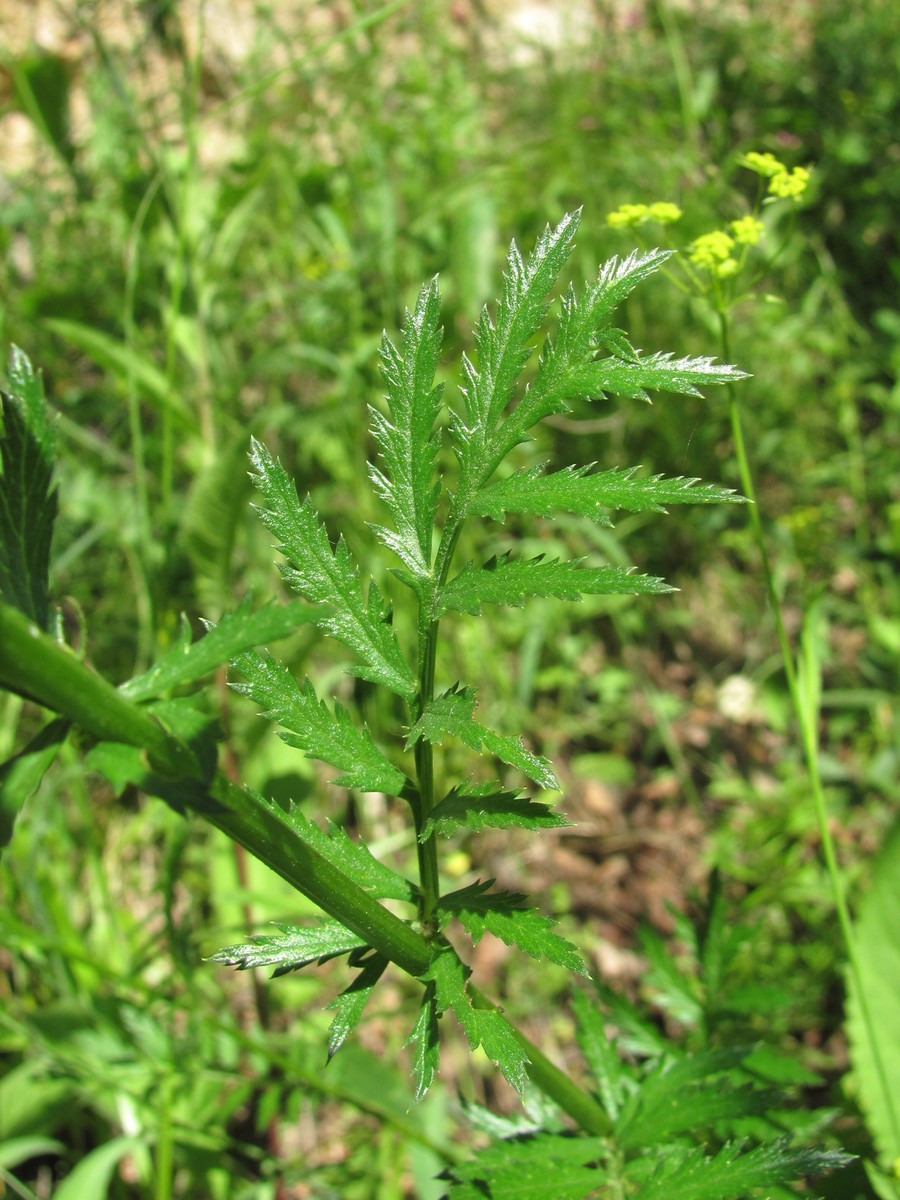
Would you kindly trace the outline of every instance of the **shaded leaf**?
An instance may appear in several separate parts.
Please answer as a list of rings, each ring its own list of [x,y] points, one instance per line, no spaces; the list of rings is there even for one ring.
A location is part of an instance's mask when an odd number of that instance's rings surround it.
[[[0,765],[0,851],[8,844],[11,838],[16,817],[27,800],[38,788],[44,776],[54,761],[68,733],[70,722],[63,718],[58,718],[47,725],[35,736],[23,750]]]
[[[0,392],[2,411],[2,433],[0,437],[0,597],[47,630],[48,626],[49,567],[52,533],[58,507],[57,490],[51,485],[55,456],[55,432],[47,410],[41,375],[35,373],[26,355],[14,346],[11,351],[8,372],[10,393]]]
[[[387,966],[387,960],[376,953],[361,964],[359,973],[352,983],[326,1007],[337,1011],[329,1028],[328,1058],[331,1059],[358,1024],[374,988]],[[357,966],[351,954],[351,966]]]
[[[500,790],[495,783],[467,784],[453,789],[430,811],[419,836],[419,841],[425,841],[435,832],[448,837],[461,828],[475,832],[485,827],[535,829],[567,827],[571,824],[567,819],[547,806],[513,792]]]
[[[234,667],[248,682],[232,684],[236,691],[248,696],[264,709],[264,715],[283,727],[282,738],[308,755],[338,767],[345,773],[334,781],[341,786],[400,795],[407,784],[406,777],[376,747],[367,728],[356,727],[346,709],[336,703],[333,714],[318,698],[309,680],[298,683],[288,671],[269,656],[247,651],[231,660]]]
[[[537,959],[547,958],[568,970],[583,975],[588,972],[581,954],[570,942],[553,932],[554,922],[534,908],[527,907],[525,895],[517,893],[488,891],[494,880],[480,881],[442,897],[437,909],[443,920],[454,917],[463,924],[475,944],[488,932]]]
[[[170,649],[142,675],[134,677],[120,687],[119,691],[129,699],[143,701],[200,679],[245,650],[290,636],[300,625],[316,621],[320,614],[300,600],[283,605],[271,602],[251,612],[251,600],[247,596],[234,612],[224,614],[217,624],[206,623],[207,632],[203,637],[193,642],[190,623],[183,617],[177,639]]]
[[[358,571],[342,537],[333,551],[326,531],[308,497],[301,505],[293,481],[262,444],[252,439],[251,459],[254,469],[254,481],[269,507],[259,510],[264,523],[279,539],[279,549],[289,561],[281,569],[288,583],[310,601],[330,606],[334,611],[319,617],[320,626],[356,653],[366,665],[354,668],[354,673],[411,699],[415,693],[415,680],[386,617],[384,602],[374,581],[370,584],[368,598],[364,599]]]
[[[434,428],[441,406],[442,386],[433,386],[442,337],[439,324],[440,300],[436,279],[421,290],[414,313],[406,311],[399,351],[385,334],[381,348],[382,370],[387,385],[390,420],[372,408],[372,432],[380,448],[385,471],[371,466],[370,473],[376,492],[388,507],[395,522],[395,531],[378,526],[373,527],[381,540],[399,556],[415,577],[425,577],[430,573],[432,536],[440,485],[434,478],[434,465],[440,439]]]
[[[453,1166],[451,1174],[454,1181],[449,1192],[450,1200],[546,1200],[580,1200],[595,1193],[607,1179],[607,1174],[601,1165],[609,1154],[609,1146],[601,1139],[540,1133],[535,1136],[497,1141],[475,1155],[471,1161]]]
[[[607,1034],[605,1018],[598,1004],[581,989],[574,989],[572,997],[573,1008],[577,1022],[576,1038],[586,1061],[597,1083],[599,1095],[605,1109],[612,1119],[616,1119],[628,1090],[628,1076],[613,1043]]]
[[[636,574],[631,570],[619,567],[587,568],[572,562],[545,561],[542,556],[531,560],[514,560],[507,554],[492,559],[482,567],[467,566],[448,582],[439,597],[439,612],[458,611],[478,615],[484,602],[520,606],[527,597],[553,597],[578,601],[582,595],[613,595],[664,594],[676,590],[659,578]]]
[[[423,737],[434,744],[439,744],[445,736],[457,736],[476,751],[485,750],[518,769],[542,787],[558,790],[559,784],[547,760],[532,754],[526,750],[520,738],[499,735],[479,724],[473,717],[476,700],[475,689],[457,685],[430,701],[421,716],[408,733],[406,743],[408,749]]]
[[[415,1025],[407,1043],[414,1045],[413,1062],[413,1072],[416,1085],[416,1101],[421,1100],[430,1088],[439,1067],[439,1040],[437,1004],[434,984],[429,983],[426,987]]]
[[[317,926],[299,927],[276,922],[271,923],[279,930],[279,934],[255,936],[249,943],[226,947],[211,956],[208,961],[232,965],[241,970],[265,966],[274,966],[273,979],[316,962],[323,962],[365,946],[360,938],[335,920],[322,920]]]

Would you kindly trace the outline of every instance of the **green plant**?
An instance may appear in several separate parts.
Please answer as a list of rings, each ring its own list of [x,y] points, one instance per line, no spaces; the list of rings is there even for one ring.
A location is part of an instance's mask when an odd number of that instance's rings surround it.
[[[669,504],[739,501],[728,489],[619,469],[516,467],[518,449],[541,419],[565,412],[575,397],[647,399],[648,389],[695,395],[701,385],[737,382],[743,373],[711,360],[637,351],[611,318],[628,295],[671,257],[659,249],[609,261],[580,294],[571,285],[564,294],[558,327],[521,387],[556,282],[570,255],[579,217],[572,213],[543,234],[527,259],[512,245],[496,314],[484,310],[475,331],[476,359],[463,358],[462,406],[445,408],[436,376],[441,340],[438,283],[427,283],[405,321],[399,348],[385,336],[381,348],[388,407],[372,412],[372,431],[380,456],[370,475],[391,523],[372,527],[376,540],[401,562],[390,573],[403,586],[390,605],[375,578],[364,585],[343,537],[334,544],[309,498],[301,502],[291,476],[259,441],[252,444],[253,477],[265,503],[260,512],[286,560],[281,574],[302,599],[286,605],[238,606],[192,644],[189,629],[152,668],[116,689],[89,669],[50,632],[46,579],[53,508],[49,469],[53,442],[39,379],[21,353],[14,353],[4,410],[2,509],[7,521],[0,567],[0,684],[61,714],[3,769],[3,811],[11,813],[37,784],[73,723],[94,741],[86,761],[119,789],[132,783],[183,812],[196,812],[268,865],[328,914],[318,925],[290,926],[221,951],[213,959],[242,967],[273,966],[277,976],[344,955],[358,974],[336,1000],[328,1051],[333,1056],[358,1024],[389,962],[420,982],[421,1002],[409,1040],[417,1097],[424,1096],[438,1071],[440,1018],[452,1011],[473,1051],[480,1047],[519,1092],[531,1082],[578,1126],[580,1139],[553,1131],[504,1144],[502,1178],[457,1171],[453,1196],[520,1194],[527,1178],[533,1197],[583,1196],[603,1188],[612,1196],[732,1197],[844,1161],[843,1155],[772,1141],[778,1095],[748,1082],[750,1047],[708,1044],[677,1056],[656,1036],[648,1066],[624,1064],[607,1040],[604,1020],[591,1000],[577,1000],[581,1036],[601,1100],[552,1063],[479,988],[445,930],[453,923],[474,945],[487,933],[575,974],[587,974],[581,955],[524,896],[496,890],[484,879],[447,892],[440,876],[439,837],[491,828],[539,831],[567,823],[549,805],[523,792],[522,776],[549,792],[559,788],[548,760],[475,719],[476,691],[442,675],[439,637],[444,620],[494,604],[519,605],[531,597],[659,595],[671,590],[662,580],[615,565],[516,557],[514,544],[479,564],[454,562],[463,529],[477,519],[571,513],[608,526],[610,511],[653,512]],[[294,804],[282,805],[234,782],[217,764],[215,723],[199,696],[183,692],[226,661],[242,679],[237,687],[280,726],[286,743],[342,772],[336,782],[358,793],[380,792],[408,807],[415,833],[418,878],[411,881],[333,823],[324,832]],[[305,621],[353,651],[352,674],[386,692],[392,726],[373,733],[338,702],[332,708],[259,646],[283,637]],[[714,936],[704,937],[710,970],[727,955],[720,909]],[[458,743],[482,755],[475,767],[452,773]],[[445,440],[456,455],[455,472],[444,466]],[[22,471],[29,455],[41,469]]]

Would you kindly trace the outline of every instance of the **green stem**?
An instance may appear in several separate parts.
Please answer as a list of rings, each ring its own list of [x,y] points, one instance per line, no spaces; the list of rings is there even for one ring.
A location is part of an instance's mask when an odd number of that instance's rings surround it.
[[[730,420],[742,489],[752,503],[749,507],[751,524],[761,562],[769,603],[774,619],[791,703],[800,730],[802,746],[823,854],[850,973],[859,1001],[860,1009],[895,1140],[900,1145],[900,1125],[862,978],[853,923],[846,897],[846,892],[829,823],[820,767],[817,721],[817,706],[805,703],[800,691],[792,650],[785,626],[769,557],[752,473],[746,448],[739,404],[734,386],[728,383]],[[721,307],[718,311],[723,361],[731,362],[728,312]]]
[[[611,1122],[606,1112],[591,1096],[580,1088],[562,1071],[557,1067],[508,1019],[500,1008],[470,983],[467,990],[475,1008],[495,1011],[503,1018],[516,1040],[527,1053],[529,1060],[527,1071],[532,1081],[586,1132],[598,1136],[608,1136],[613,1132]]]
[[[419,840],[424,824],[435,802],[433,746],[424,736],[416,743],[415,754],[419,800],[415,813],[418,861],[421,887],[420,918],[425,933],[433,933],[433,915],[440,897],[440,886],[435,835],[423,841]],[[419,688],[416,706],[418,719],[428,703],[433,697],[439,621],[430,619],[429,599],[420,603],[419,631],[420,661]]]

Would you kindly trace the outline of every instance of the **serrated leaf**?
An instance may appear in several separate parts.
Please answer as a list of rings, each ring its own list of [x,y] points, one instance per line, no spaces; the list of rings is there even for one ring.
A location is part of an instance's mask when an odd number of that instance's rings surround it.
[[[121,686],[119,691],[130,700],[143,701],[200,679],[245,650],[290,636],[301,624],[318,621],[320,614],[300,600],[284,605],[271,602],[251,612],[251,600],[247,596],[234,612],[224,614],[217,624],[205,623],[207,631],[204,637],[193,642],[190,623],[183,616],[177,639],[167,652],[143,674],[133,678]]]
[[[620,509],[635,512],[650,511],[664,513],[666,504],[745,502],[745,498],[728,489],[701,483],[698,479],[682,477],[667,479],[660,475],[635,479],[637,468],[619,469],[590,473],[594,463],[581,467],[574,466],[546,475],[542,466],[521,470],[482,489],[475,495],[470,512],[503,521],[505,513],[512,512],[548,517],[561,510],[588,517],[602,525],[611,525],[607,510]]]
[[[526,750],[520,738],[499,735],[476,722],[473,717],[477,694],[473,688],[462,688],[457,685],[428,702],[422,715],[409,731],[406,742],[407,750],[423,737],[434,744],[439,744],[445,736],[457,736],[477,752],[484,750],[519,770],[544,788],[559,790],[559,784],[547,760],[532,754]]]
[[[310,846],[372,896],[379,899],[394,899],[415,902],[417,891],[411,882],[375,858],[364,843],[355,843],[343,827],[329,820],[327,832],[304,816],[300,809],[294,806],[284,815],[290,827]]]
[[[366,665],[354,668],[354,673],[410,699],[414,696],[417,685],[387,618],[383,600],[374,581],[370,584],[368,598],[364,598],[358,571],[342,537],[333,550],[326,531],[308,496],[301,505],[294,482],[262,444],[252,439],[251,459],[254,467],[253,479],[269,507],[259,510],[264,523],[279,539],[279,550],[289,561],[281,570],[289,584],[310,601],[330,606],[334,611],[320,615],[319,626],[354,651]]]
[[[298,683],[288,671],[269,656],[247,651],[231,660],[234,667],[248,682],[231,684],[235,690],[248,696],[264,710],[263,715],[284,727],[280,735],[288,744],[304,751],[307,755],[339,767],[344,773],[334,781],[341,786],[400,796],[408,782],[405,775],[376,748],[367,727],[357,728],[346,709],[336,702],[333,714],[318,698],[309,679]]]
[[[360,972],[348,988],[338,995],[327,1007],[336,1010],[336,1014],[329,1028],[328,1056],[329,1060],[335,1055],[351,1032],[358,1025],[374,988],[387,966],[387,960],[376,954],[361,964]],[[351,965],[356,965],[353,961],[351,956]]]
[[[589,975],[584,961],[576,947],[553,931],[554,921],[527,905],[525,896],[519,893],[489,892],[494,880],[480,881],[442,897],[438,905],[438,912],[443,920],[456,917],[477,944],[485,932],[489,932],[511,946],[516,946],[535,959],[546,958],[570,971],[583,975]]]
[[[572,383],[578,393],[587,397],[601,397],[609,393],[628,398],[649,400],[648,389],[693,396],[701,395],[699,387],[736,382],[748,376],[734,366],[718,363],[708,356],[675,358],[672,353],[656,353],[627,360],[613,356],[586,365],[572,375]]]
[[[481,1044],[490,1058],[500,1069],[507,1080],[517,1091],[522,1092],[527,1080],[526,1067],[529,1060],[523,1048],[500,1013],[495,1010],[474,1007],[466,991],[467,970],[453,951],[449,950],[435,957],[424,979],[435,985],[435,1001],[440,1012],[451,1010],[461,1025],[471,1048],[476,1050]]]
[[[706,1156],[700,1148],[686,1152],[679,1158],[664,1160],[656,1172],[637,1193],[636,1200],[724,1200],[737,1200],[746,1196],[751,1189],[772,1187],[846,1165],[853,1157],[838,1151],[827,1151],[791,1146],[787,1139],[780,1139],[743,1153],[739,1144],[727,1144],[712,1158]]]
[[[484,309],[476,327],[475,342],[478,353],[478,368],[465,356],[463,364],[467,382],[463,392],[466,419],[452,423],[464,475],[481,468],[485,448],[497,422],[511,398],[520,372],[533,351],[529,344],[543,321],[547,310],[547,297],[571,251],[581,213],[566,214],[555,230],[547,227],[527,260],[523,259],[514,241],[511,245],[495,320]]]
[[[529,560],[514,560],[507,554],[492,559],[481,568],[468,564],[445,587],[439,595],[439,612],[456,611],[479,615],[483,602],[519,606],[529,597],[553,597],[578,601],[582,595],[655,595],[668,593],[676,590],[659,578],[636,574],[631,570],[619,567],[590,568],[581,566],[576,562],[545,561],[542,556]]]
[[[421,1100],[430,1088],[439,1066],[439,1037],[437,1008],[434,984],[428,984],[426,988],[414,1027],[406,1044],[414,1045],[413,1062],[413,1072],[416,1085],[416,1101]]]
[[[481,1200],[485,1197],[495,1200],[580,1200],[589,1195],[593,1196],[607,1179],[607,1172],[600,1165],[608,1156],[609,1146],[602,1139],[571,1137],[543,1133],[532,1137],[503,1139],[476,1153],[472,1160],[452,1167],[452,1176],[456,1180],[449,1192],[450,1200]]]
[[[236,966],[239,970],[274,965],[273,979],[316,962],[321,963],[365,946],[365,942],[336,920],[322,920],[317,926],[300,927],[273,921],[279,933],[275,935],[262,935],[252,938],[249,943],[226,947],[210,957],[208,961]]]
[[[382,372],[387,385],[390,420],[372,408],[372,432],[380,448],[385,470],[369,468],[374,487],[394,518],[395,530],[373,527],[381,540],[399,556],[415,577],[424,578],[430,573],[432,536],[440,485],[434,480],[434,466],[440,439],[434,428],[440,409],[443,386],[433,386],[442,337],[439,295],[436,278],[421,290],[414,313],[406,311],[399,350],[385,334],[381,346]]]
[[[8,374],[10,393],[0,392],[2,411],[2,433],[0,437],[0,598],[17,608],[44,629],[48,628],[49,567],[52,532],[58,508],[57,492],[52,482],[55,453],[55,432],[47,410],[41,375],[35,373],[26,355],[14,346],[10,355]]]
[[[436,832],[447,837],[460,829],[476,832],[485,827],[500,828],[518,828],[534,830],[565,827],[571,825],[567,819],[547,806],[515,792],[503,791],[495,783],[465,784],[453,789],[430,811],[418,838],[424,842]]]

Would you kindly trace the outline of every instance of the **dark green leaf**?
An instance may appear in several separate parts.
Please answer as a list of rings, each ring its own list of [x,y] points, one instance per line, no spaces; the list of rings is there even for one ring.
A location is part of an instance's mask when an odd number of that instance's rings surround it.
[[[275,935],[253,937],[250,943],[226,947],[210,957],[209,961],[237,966],[240,970],[265,966],[274,966],[273,979],[316,962],[323,962],[365,946],[362,940],[335,920],[323,920],[317,926],[299,927],[273,922],[279,933]]]
[[[376,954],[362,963],[359,974],[352,984],[341,993],[327,1007],[337,1011],[329,1029],[328,1058],[332,1058],[359,1022],[374,988],[387,966],[387,960]],[[351,955],[351,965],[355,965]]]
[[[434,378],[443,333],[439,325],[440,299],[436,280],[432,280],[420,293],[414,314],[406,311],[400,350],[384,335],[381,351],[383,376],[387,385],[390,420],[372,409],[372,432],[381,450],[385,471],[371,467],[371,475],[376,491],[388,507],[395,522],[395,530],[373,527],[381,540],[399,556],[415,577],[425,577],[430,573],[432,536],[440,485],[434,480],[434,465],[440,439],[434,428],[441,406],[442,386],[434,387]]]
[[[439,744],[445,736],[457,736],[476,751],[485,750],[518,769],[542,787],[558,790],[559,785],[548,761],[527,751],[519,738],[502,736],[480,725],[473,717],[477,694],[473,688],[461,688],[457,685],[429,702],[420,718],[409,731],[406,744],[408,749],[423,737],[434,744]]]
[[[330,606],[335,611],[319,617],[320,626],[356,653],[366,665],[354,669],[354,673],[411,699],[415,693],[415,681],[387,618],[383,600],[374,581],[370,585],[368,599],[364,598],[358,571],[342,537],[333,551],[326,531],[308,497],[301,505],[293,481],[262,444],[253,439],[251,457],[254,468],[254,480],[269,507],[259,510],[265,524],[279,539],[279,549],[289,561],[281,570],[291,586],[310,601]]]
[[[436,832],[444,836],[449,836],[460,829],[476,832],[484,827],[538,829],[566,827],[570,824],[563,816],[544,805],[516,793],[500,790],[495,783],[467,784],[454,789],[431,810],[419,836],[423,842]]]
[[[499,558],[493,558],[483,567],[468,565],[446,585],[440,595],[439,612],[458,611],[478,615],[484,602],[520,606],[527,597],[549,596],[577,601],[583,595],[610,595],[665,594],[675,590],[659,578],[636,574],[622,567],[586,568],[575,562],[547,562],[541,557],[530,560],[514,560],[505,554]]]
[[[519,893],[500,892],[492,893],[488,891],[494,880],[480,881],[442,897],[438,906],[439,915],[445,920],[452,916],[461,922],[476,944],[486,932],[490,932],[508,945],[517,947],[536,959],[546,958],[571,971],[584,975],[589,974],[580,953],[572,944],[552,931],[555,923],[535,909],[526,906],[526,898]]]
[[[434,984],[427,984],[414,1028],[407,1043],[414,1045],[413,1064],[413,1071],[416,1084],[416,1100],[421,1100],[430,1088],[439,1066],[439,1043],[438,1016]]]
[[[406,777],[376,748],[367,727],[356,728],[348,712],[338,703],[333,713],[318,698],[309,680],[298,683],[286,668],[279,665],[268,655],[262,656],[253,651],[247,651],[233,658],[234,667],[248,682],[232,685],[238,692],[247,695],[263,708],[265,716],[283,726],[286,731],[280,734],[287,743],[304,751],[307,755],[339,767],[344,773],[335,782],[342,786],[400,796],[407,784]]]
[[[742,1155],[740,1145],[728,1144],[712,1158],[706,1157],[700,1148],[666,1160],[637,1194],[635,1200],[722,1200],[736,1200],[747,1196],[752,1189],[769,1188],[846,1165],[853,1157],[840,1152],[791,1147],[786,1138],[759,1146]]]
[[[57,491],[51,486],[55,454],[55,433],[47,409],[41,376],[35,373],[26,355],[13,346],[8,371],[10,394],[0,393],[2,405],[2,434],[0,438],[0,597],[47,630],[48,626],[49,561],[53,527],[58,508]]]
[[[597,1002],[581,989],[574,989],[572,998],[573,1008],[577,1021],[576,1036],[583,1055],[597,1082],[599,1095],[606,1111],[614,1121],[617,1117],[627,1091],[629,1077],[613,1044],[606,1032],[605,1018]]]
[[[695,486],[700,482],[695,478],[665,479],[662,475],[635,479],[636,468],[590,473],[592,464],[582,467],[569,467],[546,476],[541,465],[517,472],[484,488],[476,495],[471,508],[472,513],[502,520],[507,511],[549,517],[561,510],[586,516],[603,525],[611,525],[607,510],[621,509],[633,512],[650,511],[665,512],[665,504],[743,502],[744,498],[729,489],[708,485]]]
[[[251,601],[247,596],[234,612],[224,614],[216,625],[207,623],[206,636],[192,642],[190,624],[183,618],[177,639],[165,655],[146,672],[124,683],[119,690],[129,699],[143,701],[200,679],[245,650],[290,636],[300,625],[318,620],[320,614],[300,600],[284,605],[271,602],[251,612]]]

